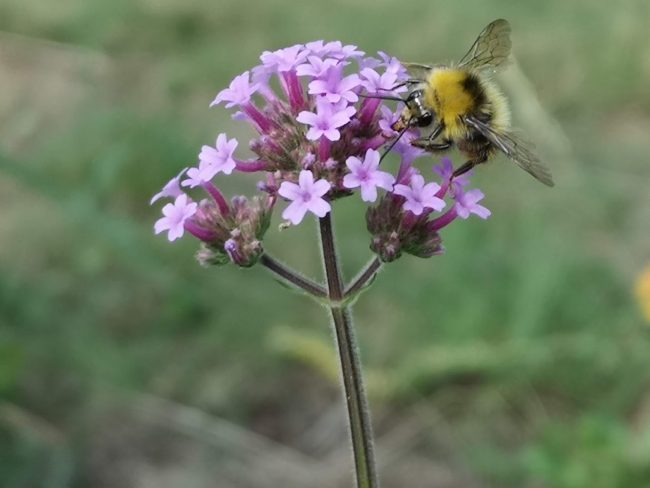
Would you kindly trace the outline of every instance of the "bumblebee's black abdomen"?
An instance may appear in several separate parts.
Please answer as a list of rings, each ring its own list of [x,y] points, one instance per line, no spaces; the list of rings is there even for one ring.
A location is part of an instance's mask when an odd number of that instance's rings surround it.
[[[494,150],[493,146],[489,140],[479,132],[472,128],[465,137],[457,141],[457,146],[459,150],[467,154],[472,159],[487,159]]]
[[[487,102],[487,98],[482,84],[478,77],[471,73],[468,73],[467,77],[461,83],[463,88],[471,97],[474,101],[474,106],[478,108],[482,106]]]

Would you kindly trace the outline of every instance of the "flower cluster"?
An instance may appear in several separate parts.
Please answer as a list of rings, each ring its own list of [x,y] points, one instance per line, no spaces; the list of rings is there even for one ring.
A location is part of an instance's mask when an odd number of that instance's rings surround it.
[[[454,178],[452,160],[442,157],[442,164],[433,168],[441,178],[441,184],[434,182],[426,183],[424,178],[417,169],[411,167],[403,173],[394,186],[393,191],[386,194],[376,206],[370,208],[367,213],[367,227],[372,235],[371,248],[383,262],[389,262],[398,258],[404,252],[423,258],[442,253],[443,249],[438,231],[458,218],[467,219],[472,213],[483,219],[490,217],[490,211],[478,203],[485,195],[478,189],[466,191],[465,186],[469,185],[469,174]],[[445,199],[451,200],[454,204],[449,206]],[[439,212],[447,208],[443,214]]]
[[[152,203],[162,198],[174,199],[163,207],[163,217],[154,224],[156,233],[166,232],[171,242],[188,232],[204,243],[198,259],[203,263],[222,264],[230,261],[241,266],[253,266],[263,252],[262,239],[268,228],[274,206],[280,199],[288,202],[282,213],[282,218],[294,225],[300,224],[308,212],[320,218],[330,213],[333,200],[358,193],[363,201],[373,205],[367,211],[367,226],[372,235],[371,247],[383,261],[391,261],[404,252],[420,256],[430,256],[442,250],[437,231],[457,218],[465,219],[472,213],[486,219],[490,211],[477,204],[484,195],[478,190],[464,191],[468,178],[453,178],[451,162],[446,158],[437,170],[439,182],[431,181],[413,165],[415,159],[428,155],[409,143],[420,134],[415,128],[407,131],[391,149],[401,160],[395,175],[382,166],[383,149],[398,136],[392,128],[400,113],[390,109],[379,96],[397,96],[406,90],[402,84],[408,77],[405,69],[397,59],[380,52],[378,58],[366,56],[354,46],[335,42],[317,41],[261,54],[260,65],[235,77],[228,87],[219,92],[211,105],[234,109],[233,119],[249,122],[256,134],[248,145],[254,157],[244,160],[235,155],[240,143],[222,133],[217,136],[214,146],[204,145],[198,155],[198,165],[182,170],[152,199]],[[260,176],[257,186],[259,195],[249,199],[237,196],[228,202],[215,182],[234,172],[252,173]],[[203,200],[195,202],[186,192],[199,190],[204,192]]]

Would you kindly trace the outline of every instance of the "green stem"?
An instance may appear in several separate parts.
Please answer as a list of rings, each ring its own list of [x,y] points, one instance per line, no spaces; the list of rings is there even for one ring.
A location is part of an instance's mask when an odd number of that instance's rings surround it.
[[[268,254],[263,254],[260,259],[260,263],[263,265],[279,278],[283,282],[293,288],[301,290],[313,297],[321,299],[328,298],[328,292],[319,284],[301,275]]]
[[[319,219],[323,259],[329,294],[329,305],[335,332],[341,366],[342,376],[352,442],[356,476],[358,488],[375,488],[379,486],[376,472],[370,415],[368,404],[363,384],[361,367],[358,348],[356,343],[350,307],[343,305],[344,291],[339,264],[334,241],[334,236],[331,217],[331,213]]]
[[[365,265],[365,266],[346,288],[345,287],[344,295],[346,299],[353,297],[361,290],[366,287],[380,269],[382,265],[382,263],[378,257],[375,257]]]

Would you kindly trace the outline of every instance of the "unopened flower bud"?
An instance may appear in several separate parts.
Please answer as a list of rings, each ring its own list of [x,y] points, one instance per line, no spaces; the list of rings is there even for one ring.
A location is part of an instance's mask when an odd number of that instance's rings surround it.
[[[228,255],[224,252],[211,247],[207,244],[203,243],[197,252],[195,256],[200,265],[204,267],[208,267],[214,265],[219,266],[227,264],[230,261]]]

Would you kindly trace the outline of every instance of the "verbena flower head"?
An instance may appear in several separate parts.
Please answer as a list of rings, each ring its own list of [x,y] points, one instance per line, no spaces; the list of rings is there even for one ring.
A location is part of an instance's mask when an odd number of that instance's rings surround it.
[[[431,156],[410,143],[420,135],[419,129],[409,129],[391,150],[398,160],[397,164],[383,157],[385,149],[399,135],[391,128],[404,107],[366,96],[399,95],[407,89],[400,85],[409,77],[398,59],[381,52],[375,57],[368,57],[355,46],[338,42],[315,41],[263,53],[260,58],[261,64],[235,77],[229,85],[218,92],[210,106],[231,109],[234,119],[250,124],[253,136],[246,145],[220,131],[214,145],[206,144],[197,153],[196,166],[185,169],[152,198],[152,203],[165,198],[174,200],[163,207],[163,216],[155,225],[156,232],[167,231],[170,241],[189,233],[204,243],[197,256],[203,264],[235,263],[240,266],[252,266],[264,252],[262,243],[276,205],[282,205],[281,216],[289,225],[300,225],[309,214],[320,218],[330,212],[336,199],[358,195],[361,201],[374,205],[367,210],[366,225],[371,234],[371,248],[383,261],[390,261],[405,253],[426,257],[442,252],[439,230],[459,218],[463,219],[473,214],[485,219],[490,212],[478,203],[484,196],[479,190],[465,190],[469,177],[452,178],[453,166],[446,158],[434,173],[430,168]],[[236,196],[229,200],[221,193],[226,177],[236,173],[249,173],[257,179],[251,187],[258,194],[249,198]]]

